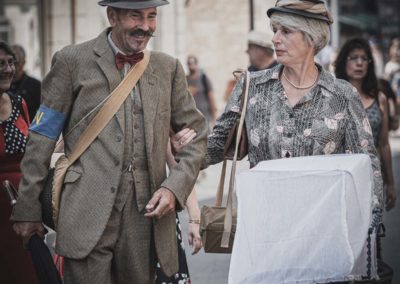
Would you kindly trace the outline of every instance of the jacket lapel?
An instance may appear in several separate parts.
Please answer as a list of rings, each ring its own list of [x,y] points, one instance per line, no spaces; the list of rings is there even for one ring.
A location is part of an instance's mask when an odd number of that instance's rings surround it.
[[[142,103],[144,119],[145,141],[146,145],[146,149],[149,163],[149,167],[151,168],[151,150],[153,147],[154,124],[156,117],[160,92],[157,88],[158,88],[160,78],[155,74],[155,70],[152,66],[152,57],[150,57],[150,61],[148,66],[144,73],[139,81],[139,85]]]
[[[94,52],[98,55],[97,62],[98,66],[102,71],[107,80],[108,84],[108,95],[118,86],[122,79],[120,74],[118,70],[115,65],[115,56],[112,49],[108,43],[107,36],[110,29],[107,29],[101,33],[97,39],[94,48]],[[124,109],[122,106],[117,112],[115,116],[123,133],[125,128],[124,121]]]

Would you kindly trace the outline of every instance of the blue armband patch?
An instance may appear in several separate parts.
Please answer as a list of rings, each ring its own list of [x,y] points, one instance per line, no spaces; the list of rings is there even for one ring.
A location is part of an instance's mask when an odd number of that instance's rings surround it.
[[[30,130],[36,133],[40,134],[49,138],[53,140],[58,140],[63,128],[66,117],[63,113],[47,107],[41,104],[30,126]]]

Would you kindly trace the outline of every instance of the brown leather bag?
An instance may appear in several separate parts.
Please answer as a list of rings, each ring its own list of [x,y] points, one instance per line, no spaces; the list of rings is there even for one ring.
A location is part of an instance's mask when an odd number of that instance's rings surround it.
[[[234,153],[235,149],[235,144],[240,121],[239,118],[229,132],[225,145],[224,150],[224,157],[229,160],[233,160]],[[238,149],[237,160],[241,160],[247,155],[248,151],[248,144],[247,133],[246,128],[244,123],[243,126],[243,130],[240,135],[239,144]],[[243,110],[247,105],[247,101],[245,104],[245,96],[246,88],[248,91],[248,85],[249,81],[245,80],[242,93],[240,104],[240,114]],[[247,70],[239,69],[233,72],[234,75],[237,81],[241,74],[247,74],[248,72]]]
[[[244,93],[242,97],[243,103],[243,108],[239,122],[237,125],[236,137],[234,145],[234,151],[231,171],[230,176],[229,188],[226,207],[221,206],[223,197],[226,170],[227,158],[224,159],[218,189],[214,206],[203,206],[201,210],[201,214],[200,231],[205,252],[210,253],[231,253],[236,229],[237,217],[236,209],[232,205],[235,182],[236,165],[239,149],[239,144],[241,136],[244,131],[243,129],[248,95],[249,75],[247,71],[245,73],[245,82]]]
[[[237,218],[236,209],[232,208],[232,201],[231,190],[229,190],[228,198],[226,207],[221,206],[223,197],[225,177],[227,160],[224,160],[214,206],[203,205],[201,212],[200,233],[202,237],[203,246],[206,253],[231,253],[233,244],[234,236],[236,229],[236,224]],[[228,204],[230,204],[231,214],[228,212],[229,217],[232,223],[230,232],[228,236],[229,238],[227,245],[225,240],[224,246],[222,246],[222,240],[224,232],[225,219],[226,217]]]

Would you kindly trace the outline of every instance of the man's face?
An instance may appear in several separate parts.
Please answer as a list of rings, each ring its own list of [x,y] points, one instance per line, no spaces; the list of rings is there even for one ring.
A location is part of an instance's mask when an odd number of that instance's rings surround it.
[[[259,62],[261,55],[262,57],[262,48],[259,47],[259,46],[252,44],[248,44],[248,48],[247,51],[246,51],[249,57],[250,65],[258,67],[257,66],[261,63]]]
[[[108,7],[107,12],[108,18],[112,28],[112,38],[115,44],[125,53],[129,55],[139,52],[145,49],[152,35],[156,29],[156,24],[157,8],[150,8],[137,10],[129,9],[115,9]]]
[[[196,59],[192,57],[189,57],[187,61],[187,64],[189,71],[193,72],[197,70],[198,66]]]

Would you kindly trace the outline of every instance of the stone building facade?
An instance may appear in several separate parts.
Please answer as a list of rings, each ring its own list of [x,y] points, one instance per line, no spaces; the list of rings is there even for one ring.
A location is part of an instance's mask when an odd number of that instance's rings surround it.
[[[159,7],[158,20],[158,29],[155,36],[150,43],[150,49],[160,50],[180,59],[185,67],[187,54],[193,54],[198,56],[200,64],[209,76],[214,86],[217,101],[222,108],[222,99],[227,82],[232,76],[232,71],[239,67],[244,67],[248,66],[247,48],[247,34],[251,27],[257,30],[268,30],[270,25],[265,11],[275,4],[276,0],[170,0],[170,5]],[[12,43],[18,43],[24,46],[27,52],[27,68],[30,73],[39,78],[48,72],[54,52],[69,44],[79,43],[96,36],[109,25],[104,8],[97,5],[98,0],[0,0],[0,37]],[[350,1],[355,5],[366,5],[362,0],[327,0],[336,21],[332,27],[332,46],[338,48],[345,39],[338,34],[344,34],[350,24],[357,25],[364,18],[342,14],[346,12],[346,3]],[[377,17],[384,12],[394,10],[385,8],[391,7],[396,0],[368,0],[375,3],[378,10]],[[398,12],[389,17],[399,22],[400,17]],[[359,12],[370,13],[369,9],[364,9],[360,6]],[[358,30],[358,36],[363,33],[362,25]],[[382,19],[382,28],[389,27]],[[390,26],[396,28],[393,22]],[[355,33],[354,29],[350,32]]]
[[[205,0],[199,1],[171,0],[169,5],[160,7],[158,13],[158,29],[150,44],[151,49],[160,50],[180,59],[186,69],[186,55],[191,54],[198,56],[201,66],[209,76],[213,84],[218,102],[222,105],[222,98],[227,82],[232,76],[232,72],[235,68],[247,66],[248,62],[246,51],[247,45],[247,34],[250,28],[249,1],[245,0]],[[69,44],[82,42],[94,37],[108,26],[105,9],[97,4],[97,0],[17,0],[8,2],[4,9],[4,16],[10,20],[10,25],[13,29],[9,37],[10,41],[23,45],[27,51],[27,68],[29,72],[40,78],[49,71],[52,56],[56,51]],[[268,6],[274,4],[275,0],[254,0],[255,27],[261,29],[269,28],[265,12]]]

